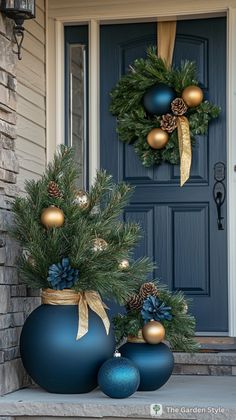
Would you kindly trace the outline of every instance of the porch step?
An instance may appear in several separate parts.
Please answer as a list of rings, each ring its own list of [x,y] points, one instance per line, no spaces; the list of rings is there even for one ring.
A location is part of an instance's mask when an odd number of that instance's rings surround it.
[[[209,420],[236,420],[236,377],[218,377],[214,378],[210,376],[172,376],[165,386],[153,392],[138,392],[126,399],[110,399],[97,389],[88,394],[72,395],[51,394],[39,388],[21,390],[0,398],[0,417],[4,415],[4,420],[28,420],[62,420],[68,418],[72,420],[93,420],[99,419],[114,420],[137,419],[142,420],[158,418],[162,419]],[[152,417],[151,404],[162,404],[163,415],[156,417]]]
[[[176,375],[199,375],[222,376],[236,376],[236,352],[226,352],[222,351],[220,352],[209,352],[187,353],[175,352],[174,355],[175,362],[174,373]]]

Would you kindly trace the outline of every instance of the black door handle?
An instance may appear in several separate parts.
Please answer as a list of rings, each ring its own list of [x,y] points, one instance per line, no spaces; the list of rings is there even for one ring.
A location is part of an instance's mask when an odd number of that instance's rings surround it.
[[[214,167],[214,177],[216,182],[214,183],[213,192],[213,197],[216,204],[217,212],[217,222],[218,230],[224,230],[224,226],[223,225],[224,218],[222,215],[222,207],[224,203],[226,196],[226,191],[225,186],[223,182],[225,178],[225,166],[222,162],[218,162]]]
[[[223,222],[224,218],[222,215],[221,211],[224,200],[223,195],[221,191],[217,191],[216,195],[215,196],[215,201],[217,208],[217,218],[218,230],[224,230],[222,222]]]

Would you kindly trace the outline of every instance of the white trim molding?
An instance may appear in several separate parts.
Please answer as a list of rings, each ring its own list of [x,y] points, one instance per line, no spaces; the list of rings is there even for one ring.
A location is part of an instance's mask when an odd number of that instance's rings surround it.
[[[64,66],[64,26],[62,22],[54,19],[48,18],[47,24],[46,45],[46,91],[47,89],[46,106],[47,110],[46,115],[47,122],[46,123],[47,140],[46,142],[47,146],[46,157],[48,163],[51,160],[58,145],[64,143],[64,125],[65,121],[64,114],[64,103],[65,99],[64,90],[64,77],[65,73]]]
[[[89,27],[89,156],[89,182],[91,183],[100,164],[99,147],[100,106],[99,91],[99,27],[101,23],[119,23],[149,21],[158,19],[162,20],[200,18],[227,15],[228,31],[227,56],[227,172],[228,194],[228,216],[227,220],[228,236],[228,278],[229,300],[229,330],[228,335],[236,337],[236,174],[235,170],[236,160],[236,53],[235,45],[236,33],[236,0],[199,0],[195,2],[190,2],[186,0],[168,0],[158,0],[158,7],[156,0],[110,0],[108,5],[107,0],[99,0],[95,2],[91,0],[69,0],[65,2],[61,0],[50,0],[49,4],[47,29],[47,135],[48,158],[50,160],[57,144],[64,141],[64,24],[75,24],[88,23]]]
[[[89,153],[89,183],[91,184],[96,176],[96,172],[100,166],[100,120],[99,116],[100,112],[100,92],[99,88],[100,84],[99,60],[100,32],[100,27],[99,22],[95,20],[91,20],[89,24],[89,93],[89,114],[88,118],[89,122],[89,139],[88,143]]]
[[[227,82],[228,99],[227,116],[227,160],[228,190],[227,205],[228,211],[228,275],[229,305],[229,332],[230,336],[236,336],[236,170],[236,117],[236,53],[235,49],[236,29],[236,8],[229,8],[228,13],[228,54],[227,73],[228,77]]]

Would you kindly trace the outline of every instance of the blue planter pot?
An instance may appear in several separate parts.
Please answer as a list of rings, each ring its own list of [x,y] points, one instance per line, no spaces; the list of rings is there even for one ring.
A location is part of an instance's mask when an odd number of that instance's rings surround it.
[[[78,324],[78,307],[75,305],[41,305],[28,317],[23,328],[20,341],[20,348],[23,364],[27,372],[37,384],[49,392],[66,394],[83,393],[89,392],[97,387],[97,377],[98,371],[103,362],[112,356],[115,348],[115,342],[112,327],[108,336],[101,320],[94,312],[89,309],[89,329],[87,334],[79,340],[76,339]]]
[[[172,353],[168,347],[163,343],[158,344],[154,345],[145,343],[134,343],[128,342],[120,348],[121,355],[128,358],[133,361],[138,368],[140,373],[140,385],[138,389],[140,391],[152,391],[156,390],[160,388],[167,382],[171,375],[173,370],[174,364],[174,358]]]

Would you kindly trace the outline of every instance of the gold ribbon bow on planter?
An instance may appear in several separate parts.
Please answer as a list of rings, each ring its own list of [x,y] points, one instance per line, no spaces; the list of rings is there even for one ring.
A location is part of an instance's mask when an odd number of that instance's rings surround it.
[[[183,186],[185,182],[189,179],[191,166],[192,156],[191,140],[190,135],[189,123],[187,118],[183,116],[177,116],[177,125],[179,146],[180,160],[180,185]],[[158,56],[163,59],[166,63],[169,68],[172,63],[174,47],[175,43],[176,31],[176,21],[169,21],[167,22],[158,22],[157,29],[157,44]]]
[[[78,311],[79,315],[78,324],[78,328],[76,340],[78,340],[84,336],[88,331],[88,308],[94,311],[101,319],[104,325],[107,335],[109,334],[110,322],[108,318],[105,310],[105,306],[98,292],[94,291],[77,292],[71,289],[57,290],[47,289],[43,289],[41,295],[43,304],[58,305],[78,305]]]

